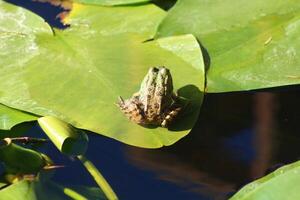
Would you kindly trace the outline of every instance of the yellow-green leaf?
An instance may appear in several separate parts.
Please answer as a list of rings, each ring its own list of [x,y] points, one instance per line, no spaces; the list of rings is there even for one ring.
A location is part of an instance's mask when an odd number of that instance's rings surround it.
[[[159,23],[164,15],[162,10],[151,4],[136,6],[108,7],[94,6],[86,6],[78,4],[74,4],[72,12],[66,20],[71,24],[70,28],[63,31],[56,30],[55,37],[50,33],[31,33],[30,37],[34,38],[31,45],[36,47],[32,57],[20,64],[17,60],[18,55],[11,54],[4,59],[11,59],[10,67],[6,67],[0,59],[0,73],[7,74],[0,77],[0,103],[43,116],[54,116],[71,124],[76,127],[86,129],[118,140],[132,145],[149,148],[155,148],[172,144],[189,133],[197,118],[201,106],[204,87],[204,68],[201,51],[196,39],[191,35],[185,35],[166,38],[154,41],[143,42],[153,36]],[[180,95],[186,98],[189,103],[175,123],[169,130],[165,128],[146,128],[129,121],[115,105],[119,96],[127,98],[138,91],[141,82],[150,67],[165,66],[170,69],[173,76],[174,86]],[[6,42],[0,35],[0,42]],[[10,36],[13,41],[15,36]]]
[[[208,66],[207,77],[207,92],[218,92],[239,91],[295,84],[300,84],[300,39],[300,4],[299,0],[251,0],[209,0],[179,0],[160,25],[157,33],[157,37],[163,37],[190,33],[194,34],[207,51],[206,61]]]

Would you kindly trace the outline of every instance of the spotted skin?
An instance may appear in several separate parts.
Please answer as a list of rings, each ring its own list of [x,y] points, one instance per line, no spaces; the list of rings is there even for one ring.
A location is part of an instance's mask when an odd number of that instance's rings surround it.
[[[129,119],[134,122],[141,125],[156,125],[166,127],[175,119],[179,112],[180,112],[181,108],[177,102],[177,95],[174,94],[173,89],[172,77],[169,70],[164,67],[154,67],[150,68],[147,74],[144,78],[141,85],[139,92],[135,93],[130,99],[123,100],[120,96],[119,101],[117,104],[121,110],[125,115]]]

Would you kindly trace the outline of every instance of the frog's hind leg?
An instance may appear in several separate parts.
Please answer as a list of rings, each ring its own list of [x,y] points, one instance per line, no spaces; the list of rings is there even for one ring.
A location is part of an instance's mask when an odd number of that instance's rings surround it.
[[[140,106],[137,98],[133,98],[124,100],[122,97],[119,97],[119,101],[116,105],[118,106],[128,119],[138,124],[145,124],[145,119],[144,115],[143,110]]]
[[[183,108],[179,107],[175,107],[166,112],[162,120],[161,125],[163,127],[167,128],[170,123],[174,120],[181,110]]]

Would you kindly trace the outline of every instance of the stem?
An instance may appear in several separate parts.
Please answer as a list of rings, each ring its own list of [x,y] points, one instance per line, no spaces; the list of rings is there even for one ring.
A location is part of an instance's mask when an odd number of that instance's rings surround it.
[[[39,138],[23,137],[17,137],[15,138],[10,138],[11,141],[15,142],[19,142],[25,144],[27,144],[32,143],[30,144],[39,143],[44,143],[49,141],[47,139]]]
[[[77,158],[81,161],[84,166],[94,179],[95,181],[102,190],[106,196],[108,200],[117,200],[118,198],[109,184],[102,175],[98,169],[94,166],[92,162],[88,160],[85,156],[81,155],[77,156]]]

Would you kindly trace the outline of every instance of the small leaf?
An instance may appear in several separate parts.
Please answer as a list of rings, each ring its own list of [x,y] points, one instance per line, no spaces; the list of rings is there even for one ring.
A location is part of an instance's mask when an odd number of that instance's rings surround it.
[[[61,152],[70,155],[79,155],[84,154],[87,149],[88,143],[88,138],[86,134],[82,131],[78,129],[75,128],[69,124],[65,122],[54,117],[48,116],[37,119],[40,126],[50,139]]]
[[[0,140],[0,161],[4,163],[6,170],[4,170],[8,173],[17,174],[30,174],[39,172],[43,167],[47,165],[47,163],[42,154],[33,150],[19,146],[19,145],[12,143],[12,142],[9,138],[5,138],[7,139]]]

